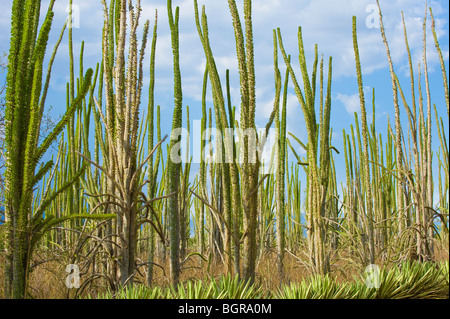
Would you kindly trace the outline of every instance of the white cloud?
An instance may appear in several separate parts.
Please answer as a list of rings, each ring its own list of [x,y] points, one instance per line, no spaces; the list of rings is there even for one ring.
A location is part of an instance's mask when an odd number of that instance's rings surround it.
[[[266,64],[272,64],[272,29],[280,27],[285,41],[286,49],[295,56],[297,55],[297,27],[302,26],[305,45],[309,50],[310,57],[315,43],[319,44],[319,50],[327,56],[333,56],[335,61],[335,75],[353,75],[353,54],[351,34],[351,19],[354,14],[358,17],[358,35],[360,46],[367,49],[360,52],[368,72],[383,66],[379,61],[385,61],[384,53],[379,30],[367,28],[364,23],[368,15],[366,7],[375,2],[371,0],[322,0],[306,1],[269,0],[253,2],[253,19],[255,46],[256,59]],[[400,15],[402,9],[404,11],[412,51],[421,51],[421,41],[414,41],[421,38],[422,30],[421,25],[425,7],[422,0],[381,2],[386,30],[394,59],[406,59]],[[228,56],[234,52],[234,36],[227,1],[199,1],[199,8],[204,4],[207,12],[212,46],[217,58],[223,55]],[[80,9],[80,28],[78,33],[84,38],[97,37],[102,27],[103,15],[101,3],[88,0],[77,0],[73,3]],[[173,1],[173,6],[180,6],[180,27],[182,31],[182,41],[186,40],[192,47],[199,47],[200,43],[196,38],[197,34],[194,18],[194,6],[191,0]],[[160,45],[167,46],[160,42],[168,40],[166,0],[155,0],[150,2],[142,1],[142,25],[146,18],[153,22],[155,9],[158,9]],[[432,1],[428,4],[434,8],[438,38],[448,37],[448,20],[443,17],[445,13],[440,1]],[[55,26],[60,25],[65,20],[68,0],[55,2]],[[10,3],[2,3],[2,9],[0,13],[0,25],[4,31],[9,30]],[[42,11],[44,14],[48,4],[48,0],[42,3]],[[2,38],[9,33],[2,32]],[[433,37],[429,36],[430,45]]]
[[[349,95],[345,94],[337,93],[336,98],[337,100],[341,102],[347,112],[353,116],[354,112],[359,112],[360,110],[360,102],[359,95],[358,93]]]
[[[297,61],[298,49],[297,32],[300,25],[302,28],[309,73],[313,63],[314,45],[318,44],[319,54],[324,54],[325,62],[331,55],[333,59],[333,77],[337,79],[355,75],[355,67],[352,40],[352,16],[356,14],[358,21],[358,37],[363,73],[368,74],[387,67],[386,51],[382,42],[379,29],[366,27],[365,22],[369,14],[366,9],[375,0],[307,0],[303,1],[283,0],[253,0],[253,26],[255,46],[255,65],[257,92],[257,117],[261,122],[269,117],[273,106],[273,29],[280,27],[287,53],[292,55],[292,64],[300,82],[301,76]],[[400,10],[404,10],[405,21],[408,29],[408,38],[415,65],[420,61],[422,54],[422,20],[426,7],[422,0],[399,0],[395,1],[381,1],[385,28],[396,70],[407,71],[407,55],[405,50]],[[233,106],[240,105],[239,86],[233,27],[227,1],[213,1],[199,0],[199,10],[205,4],[208,18],[210,40],[223,86],[225,82],[225,69],[230,69]],[[173,7],[180,6],[180,58],[184,96],[195,101],[200,101],[205,58],[198,35],[194,17],[194,5],[192,0],[173,0]],[[158,9],[158,31],[156,77],[157,100],[169,97],[173,89],[172,54],[166,6],[166,0],[142,0],[141,31],[145,20],[150,19],[150,33],[153,28],[155,9]],[[93,67],[101,59],[101,32],[103,25],[103,9],[100,1],[84,0],[74,0],[80,11],[80,29],[74,29],[75,54],[81,40],[85,40],[85,67]],[[447,8],[442,1],[429,1],[436,19],[436,28],[438,37],[443,43],[442,50],[448,62],[448,27]],[[2,31],[0,38],[0,52],[8,50],[11,6],[9,1],[2,1],[0,13],[0,27]],[[62,0],[55,3],[55,20],[49,47],[51,48],[67,15],[65,11],[69,0]],[[431,33],[428,33],[427,52],[429,71],[438,70],[439,66]],[[348,112],[358,111],[359,107],[358,96],[338,94],[338,99],[345,107]],[[56,63],[67,63],[66,39],[64,38]],[[296,123],[302,115],[297,101],[292,121]],[[284,61],[279,53],[279,66],[284,77]],[[66,72],[67,66],[63,68],[55,68],[54,73]],[[46,10],[49,0],[42,2],[42,13]],[[242,2],[237,1],[243,23]],[[145,71],[147,77],[149,60],[145,58]],[[146,54],[149,55],[151,38],[149,38]],[[55,79],[62,78],[58,74],[54,74]]]
[[[334,143],[343,141],[342,140],[342,133],[337,132],[333,131],[331,137],[331,141]]]

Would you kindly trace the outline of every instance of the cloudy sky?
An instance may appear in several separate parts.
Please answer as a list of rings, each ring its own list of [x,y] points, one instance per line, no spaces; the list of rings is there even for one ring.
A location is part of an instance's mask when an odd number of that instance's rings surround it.
[[[333,144],[342,151],[342,129],[349,130],[350,124],[354,122],[354,112],[359,112],[359,104],[352,39],[352,15],[357,17],[358,36],[367,102],[372,100],[372,87],[376,92],[376,124],[379,132],[386,132],[387,115],[393,124],[394,115],[390,79],[385,48],[381,40],[380,30],[374,22],[376,0],[253,0],[253,17],[257,95],[257,124],[263,128],[271,112],[274,92],[272,29],[280,27],[286,51],[293,56],[292,62],[294,66],[298,65],[298,47],[297,36],[298,26],[302,27],[304,44],[307,51],[307,60],[311,73],[315,43],[326,62],[331,55],[333,59],[332,110]],[[448,12],[448,1],[398,0],[394,1],[381,1],[384,22],[395,69],[405,87],[409,88],[407,54],[405,49],[401,16],[403,10],[416,73],[423,53],[422,26],[426,5],[431,6],[436,22],[436,29],[447,68],[449,53]],[[180,6],[180,50],[184,105],[190,105],[191,120],[200,120],[202,83],[205,60],[195,24],[193,0],[173,0],[173,6]],[[156,9],[158,13],[158,35],[156,65],[156,103],[161,105],[163,118],[162,127],[166,134],[170,131],[173,106],[172,58],[166,6],[166,0],[141,0],[142,8],[141,28],[148,18],[152,29]],[[226,0],[199,0],[199,6],[205,5],[208,17],[210,40],[220,74],[224,84],[226,69],[230,69],[233,105],[239,106],[240,101],[237,65],[232,21]],[[76,59],[81,42],[85,41],[84,68],[94,67],[101,60],[101,31],[103,23],[103,12],[100,0],[74,0],[75,25],[74,34]],[[52,75],[51,90],[48,100],[56,117],[65,107],[65,88],[69,73],[67,37],[59,48]],[[428,31],[427,53],[433,102],[444,116],[444,108],[441,70],[431,34]],[[301,109],[291,86],[288,99],[288,130],[303,140],[307,139]],[[0,53],[9,50],[9,38],[11,1],[0,0]],[[67,16],[69,0],[55,0],[55,18],[49,48],[53,48],[57,36]],[[149,81],[149,59],[146,59],[145,88]],[[280,68],[284,77],[284,63],[280,55]],[[293,67],[297,72],[297,78],[301,78],[299,67]],[[47,8],[48,0],[43,2],[42,11]],[[243,1],[237,1],[240,8]],[[144,98],[143,107],[148,102]],[[369,119],[373,116],[370,110]]]

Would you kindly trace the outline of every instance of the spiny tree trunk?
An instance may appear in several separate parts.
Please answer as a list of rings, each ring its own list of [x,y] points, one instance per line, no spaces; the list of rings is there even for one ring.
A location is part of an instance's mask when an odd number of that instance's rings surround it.
[[[395,114],[395,137],[396,159],[396,169],[398,170],[400,178],[397,179],[397,191],[396,196],[397,210],[399,214],[400,231],[404,230],[404,217],[403,217],[405,213],[404,206],[403,186],[402,182],[406,180],[403,171],[403,152],[401,143],[403,138],[402,133],[402,129],[400,119],[400,110],[398,100],[398,88],[395,82],[395,75],[392,61],[388,44],[386,37],[382,18],[382,14],[380,6],[379,1],[377,0],[377,4],[379,11],[380,29],[384,44],[385,44],[387,56],[389,64],[391,79],[393,95],[393,99]]]
[[[353,20],[353,44],[355,52],[355,58],[359,92],[361,113],[363,144],[363,154],[364,186],[367,193],[365,205],[367,217],[367,228],[369,244],[369,260],[370,264],[375,264],[375,248],[374,229],[373,202],[371,184],[370,179],[369,156],[368,146],[369,142],[367,119],[363,86],[360,61],[359,56],[359,51],[357,42],[356,19],[354,15]]]
[[[117,243],[120,248],[116,249],[114,254],[118,261],[118,271],[116,281],[122,285],[127,284],[132,284],[135,273],[135,263],[137,244],[137,230],[141,223],[138,219],[138,211],[142,209],[138,203],[142,201],[140,191],[142,187],[140,183],[143,165],[152,157],[156,148],[149,149],[149,153],[144,161],[140,162],[138,155],[142,146],[139,145],[139,121],[143,73],[142,67],[149,26],[149,20],[144,24],[143,38],[140,50],[138,49],[137,30],[139,23],[141,7],[138,0],[135,8],[124,0],[111,0],[109,11],[105,0],[103,2],[105,20],[103,32],[103,62],[105,93],[105,101],[106,117],[102,114],[101,106],[97,104],[98,110],[104,123],[106,144],[103,156],[106,168],[102,167],[88,159],[92,163],[101,169],[106,176],[108,200],[103,204],[108,204],[109,210],[117,214],[117,224],[109,230],[114,231],[119,239]],[[127,25],[127,13],[130,14],[129,28],[130,32],[128,58],[125,53]],[[116,269],[116,265],[112,264],[110,268]]]
[[[173,15],[172,6],[172,1],[168,0],[167,3],[168,16],[171,33],[171,39],[173,55],[174,83],[174,109],[172,127],[172,134],[169,148],[168,163],[167,190],[168,194],[176,194],[167,200],[167,210],[169,222],[170,254],[170,282],[175,285],[179,282],[180,270],[180,220],[178,204],[178,195],[180,180],[181,158],[177,158],[178,154],[174,154],[175,146],[181,142],[181,135],[177,135],[177,130],[181,128],[182,124],[182,98],[181,75],[179,61],[179,27],[178,23],[179,17],[179,7],[176,7],[175,15]]]
[[[284,254],[286,242],[285,235],[285,230],[286,226],[285,219],[285,215],[286,211],[285,206],[285,178],[286,156],[286,111],[289,74],[289,70],[286,70],[283,97],[283,103],[281,111],[277,112],[275,123],[278,136],[276,147],[277,147],[276,180],[276,234],[277,256],[278,270],[281,284],[284,278]],[[273,30],[274,56],[275,78],[276,95],[275,96],[275,103],[280,103],[281,77],[278,67],[278,48],[276,34],[276,30]]]
[[[150,65],[150,82],[149,87],[148,118],[148,148],[153,150],[154,144],[154,115],[155,111],[154,102],[155,74],[155,61],[157,37],[157,10],[155,13],[155,22],[153,32],[153,36],[151,48]],[[148,197],[153,199],[156,195],[156,187],[161,149],[159,148],[156,157],[156,163],[154,163],[153,154],[150,158],[148,164],[148,178],[150,182],[148,189]],[[156,231],[150,224],[149,231],[149,237],[147,275],[147,285],[150,286],[153,279],[153,267],[155,252]],[[159,112],[159,108],[158,106],[157,127],[157,135],[159,141],[161,138]],[[156,223],[156,217],[152,214],[151,220]],[[151,205],[150,209],[154,208],[152,203]]]
[[[241,165],[241,193],[242,197],[244,238],[243,249],[243,276],[245,280],[254,281],[255,277],[257,250],[256,232],[257,227],[258,192],[257,190],[259,174],[259,161],[257,151],[257,141],[255,121],[255,110],[256,106],[255,89],[254,54],[252,17],[252,4],[251,0],[244,0],[244,18],[245,34],[242,27],[235,0],[228,0],[232,17],[236,42],[236,50],[240,77],[241,99],[241,119],[240,121],[241,129],[244,134],[241,144],[243,156],[243,162]],[[250,138],[246,133],[250,132]]]

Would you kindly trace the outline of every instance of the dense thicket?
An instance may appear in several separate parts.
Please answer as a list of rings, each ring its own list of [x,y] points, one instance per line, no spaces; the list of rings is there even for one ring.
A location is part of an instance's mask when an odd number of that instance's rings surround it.
[[[375,90],[371,107],[365,99],[355,16],[353,22],[353,46],[361,112],[344,132],[342,150],[332,143],[332,58],[320,58],[317,44],[313,61],[307,61],[301,27],[298,31],[298,61],[294,61],[284,47],[281,29],[273,30],[274,66],[274,106],[262,135],[257,130],[254,117],[257,111],[251,0],[243,0],[243,20],[235,0],[228,0],[234,33],[240,92],[240,119],[236,118],[236,107],[231,104],[229,70],[218,70],[210,40],[206,7],[198,8],[197,0],[193,1],[196,26],[206,62],[202,95],[202,128],[200,167],[194,181],[190,178],[192,158],[181,159],[182,138],[183,121],[190,128],[189,107],[183,105],[179,18],[179,7],[173,11],[171,0],[167,1],[173,63],[173,121],[170,137],[161,137],[160,108],[156,105],[155,74],[158,12],[150,30],[150,20],[143,24],[142,39],[138,39],[141,5],[140,0],[102,0],[104,15],[101,59],[95,69],[83,70],[83,43],[79,55],[80,75],[75,79],[71,18],[67,20],[51,57],[47,73],[43,71],[49,33],[52,25],[54,0],[50,4],[43,23],[39,24],[41,0],[14,0],[12,6],[10,51],[8,56],[4,131],[5,175],[4,201],[5,223],[0,225],[3,238],[5,298],[27,298],[29,276],[40,264],[32,263],[35,250],[45,251],[49,260],[78,265],[83,276],[77,295],[94,285],[104,285],[113,291],[138,281],[153,286],[155,267],[161,268],[173,287],[177,287],[185,262],[196,257],[208,264],[222,264],[224,273],[238,276],[251,283],[255,281],[258,263],[268,251],[275,250],[280,283],[290,280],[284,266],[286,253],[300,261],[312,274],[324,276],[331,273],[336,262],[345,259],[363,271],[368,264],[382,263],[388,265],[415,260],[422,262],[435,260],[437,245],[448,240],[448,134],[443,123],[448,119],[449,104],[447,70],[437,38],[432,10],[427,11],[423,23],[423,60],[419,66],[413,65],[404,21],[404,38],[409,60],[410,84],[400,83],[393,65],[380,11],[380,28],[389,64],[395,114],[394,127],[375,128]],[[48,135],[39,139],[53,60],[67,28],[70,62],[65,114]],[[428,16],[431,20],[432,35],[440,61],[447,114],[446,120],[443,105],[432,104],[428,74],[426,45]],[[304,142],[286,130],[287,93],[291,81],[308,131]],[[273,131],[278,135],[270,163],[262,163],[260,156],[268,134]],[[149,33],[152,37],[148,91],[143,87],[145,54]],[[345,159],[346,182],[339,188],[334,162],[337,154]],[[433,125],[438,133],[439,149],[432,150],[431,133]],[[56,154],[48,154],[49,146],[59,140]],[[272,166],[271,174],[260,174],[263,165]],[[213,97],[211,107],[206,100],[209,86]],[[286,68],[285,75],[280,72],[279,54]],[[306,151],[303,159],[296,151],[297,144]],[[146,106],[140,101],[144,92],[150,97]],[[222,138],[211,139],[213,127]],[[300,63],[300,74],[295,71],[292,63]],[[305,288],[291,286],[298,295]],[[370,106],[373,112],[372,123],[368,122]],[[45,153],[54,159],[41,162]],[[402,125],[402,117],[408,121],[407,130]],[[306,188],[299,181],[305,177]],[[165,270],[167,256],[170,270]]]

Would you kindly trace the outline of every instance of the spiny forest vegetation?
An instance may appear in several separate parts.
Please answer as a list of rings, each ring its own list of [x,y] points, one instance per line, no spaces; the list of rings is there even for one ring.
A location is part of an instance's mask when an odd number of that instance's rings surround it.
[[[410,83],[401,83],[395,73],[378,0],[380,28],[390,72],[395,120],[383,129],[369,122],[368,112],[375,111],[375,102],[365,100],[355,16],[353,20],[353,48],[361,111],[343,132],[344,142],[341,148],[331,144],[332,58],[325,60],[316,47],[314,60],[307,62],[301,26],[298,30],[298,61],[285,50],[281,29],[273,30],[274,105],[264,131],[278,133],[271,164],[273,174],[262,174],[259,153],[267,136],[256,134],[255,113],[257,109],[251,0],[239,2],[228,0],[234,35],[240,87],[240,118],[235,117],[237,107],[232,105],[228,69],[224,80],[220,75],[212,48],[215,35],[209,34],[206,8],[192,2],[199,37],[206,61],[202,97],[202,132],[216,128],[224,138],[212,140],[210,134],[198,141],[205,152],[194,181],[190,180],[192,159],[180,160],[181,137],[179,128],[190,128],[189,107],[183,103],[179,42],[179,9],[167,0],[167,18],[156,15],[154,21],[141,22],[140,0],[101,0],[104,16],[102,39],[102,54],[96,67],[84,70],[83,43],[77,59],[74,53],[72,19],[68,18],[53,49],[48,47],[55,0],[51,0],[44,18],[40,16],[41,0],[12,0],[10,48],[3,67],[6,74],[1,121],[2,153],[0,247],[1,298],[415,298],[448,298],[448,246],[449,178],[448,131],[449,101],[446,63],[437,39],[432,9],[427,8],[423,22],[423,58],[420,65],[413,65],[404,21],[404,44],[409,56]],[[173,74],[172,134],[162,137],[160,106],[156,105],[155,74],[158,23],[169,23]],[[46,102],[54,59],[62,41],[68,41],[70,70],[66,93],[66,108],[62,117],[45,128]],[[440,62],[445,104],[432,104],[425,41],[432,36]],[[307,132],[307,140],[301,140],[286,129],[287,86],[293,85]],[[373,288],[363,281],[367,265],[379,265],[381,286]],[[337,184],[335,156],[345,159],[345,183]],[[78,265],[78,282],[67,281],[72,265]],[[431,138],[440,140],[439,149],[432,149]],[[143,86],[143,76],[150,76],[149,88]],[[150,71],[143,67],[146,58],[150,58]],[[227,133],[228,128],[240,132],[239,136]],[[141,102],[143,94],[148,95],[148,105]],[[212,95],[212,104],[206,100],[208,89]],[[306,156],[298,155],[298,147],[304,148]],[[292,65],[299,62],[300,74]],[[425,32],[431,22],[431,35]],[[432,136],[432,126],[439,134]]]

